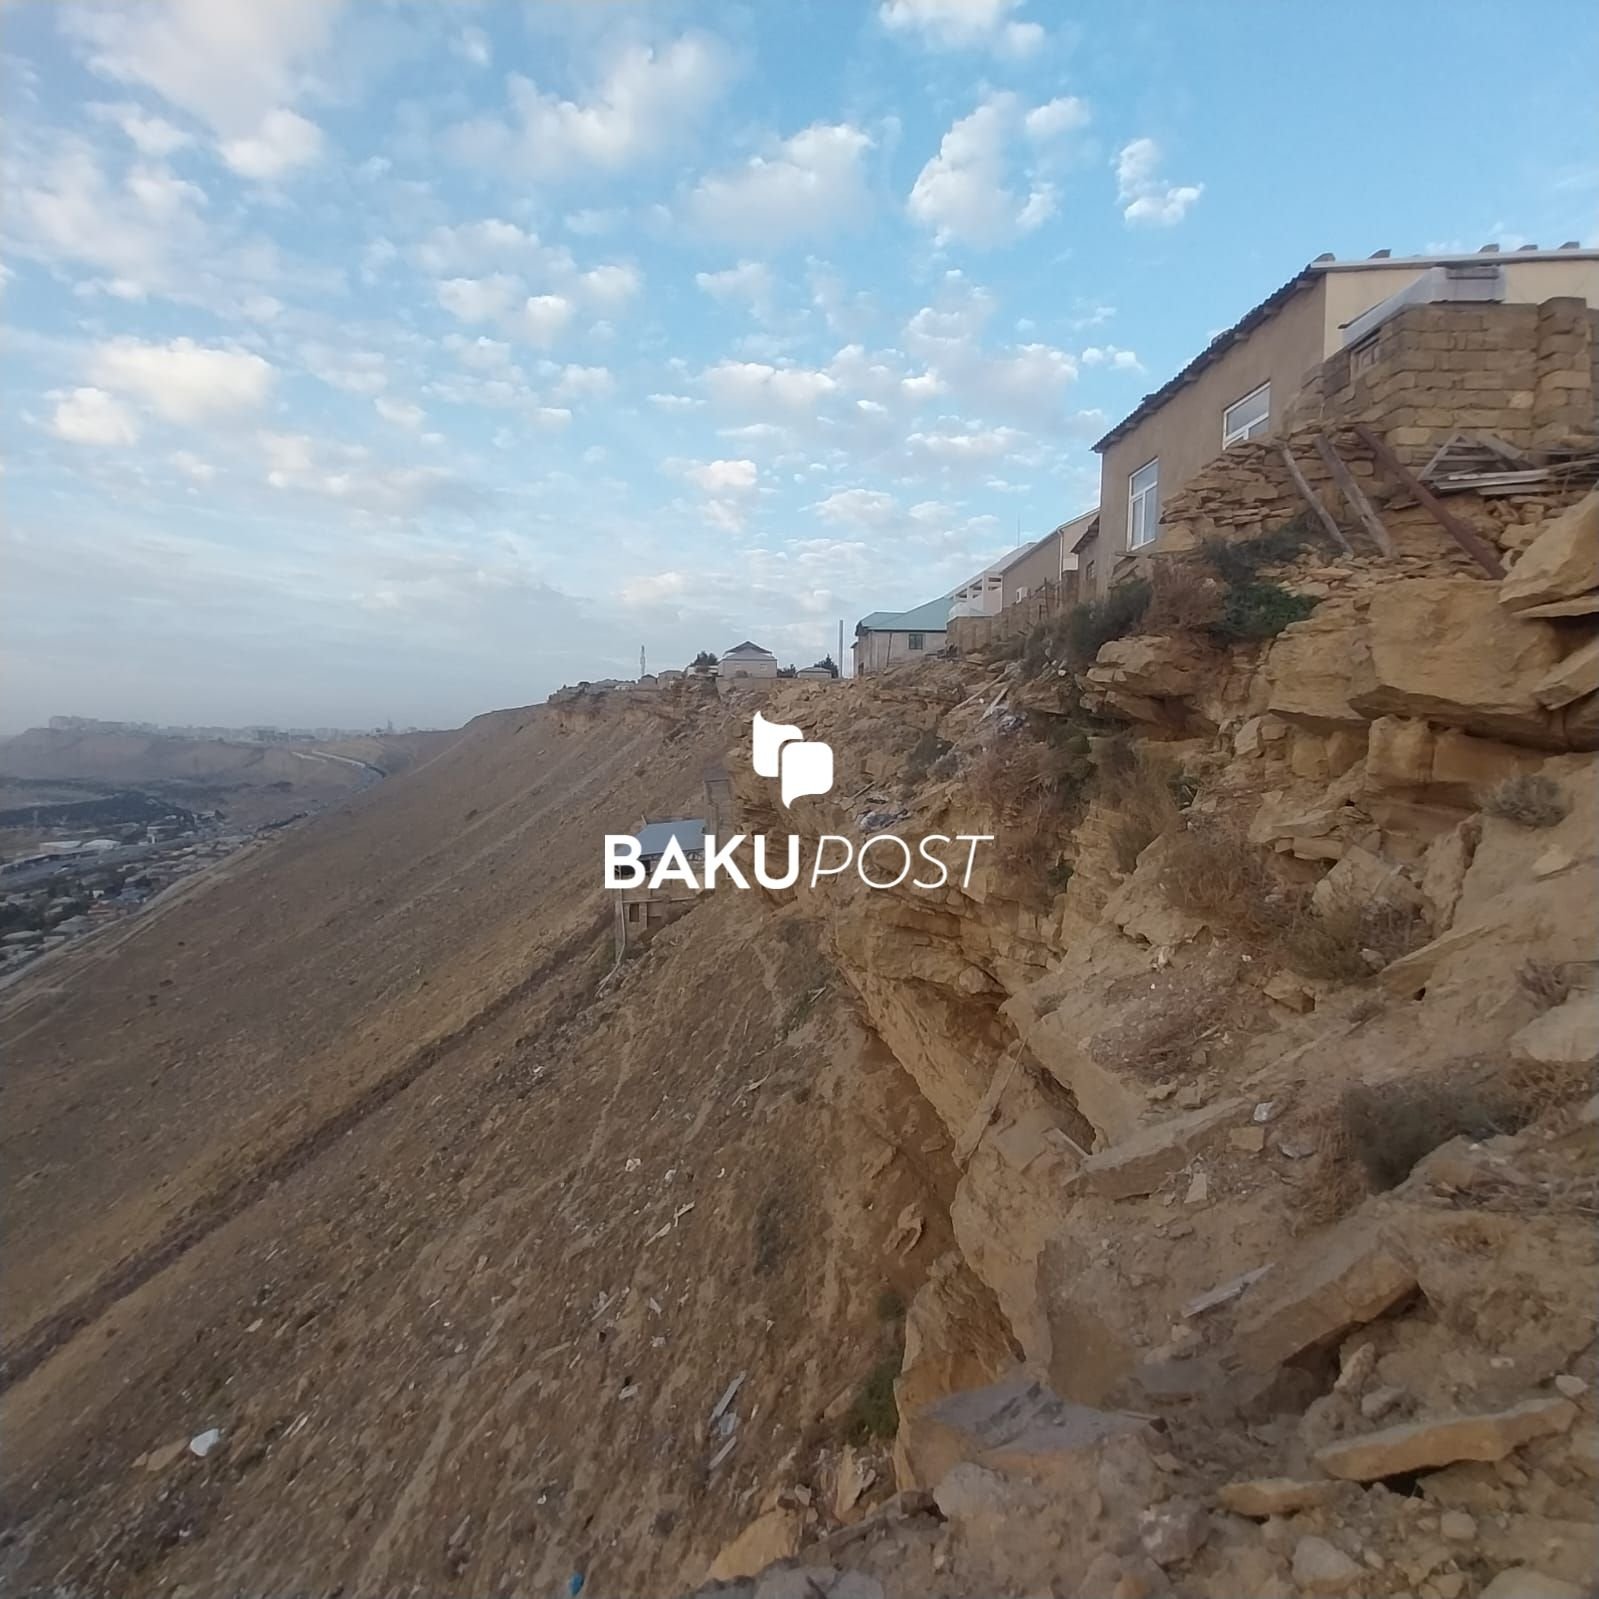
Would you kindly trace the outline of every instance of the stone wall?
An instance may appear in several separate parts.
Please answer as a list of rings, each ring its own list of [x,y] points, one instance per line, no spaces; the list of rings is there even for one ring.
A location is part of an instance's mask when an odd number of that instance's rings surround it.
[[[1599,314],[1580,300],[1562,298],[1540,304],[1441,303],[1412,306],[1385,321],[1371,336],[1334,354],[1312,372],[1287,412],[1285,432],[1307,425],[1335,426],[1360,420],[1382,434],[1401,457],[1420,464],[1456,429],[1486,431],[1529,451],[1595,439],[1595,351]]]
[[[1059,613],[1077,601],[1078,573],[1070,573],[1060,582],[1046,582],[1024,599],[992,615],[950,618],[946,642],[961,656],[985,653],[1005,641],[1030,631],[1039,622]]]

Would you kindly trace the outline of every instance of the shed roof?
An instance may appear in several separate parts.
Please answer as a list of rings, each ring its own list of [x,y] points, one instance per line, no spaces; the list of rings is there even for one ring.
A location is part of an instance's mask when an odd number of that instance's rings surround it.
[[[1501,253],[1493,246],[1478,252],[1462,252],[1432,256],[1394,257],[1384,250],[1359,260],[1339,260],[1327,253],[1311,262],[1215,338],[1166,383],[1142,399],[1136,408],[1092,446],[1099,453],[1118,441],[1222,356],[1231,345],[1240,341],[1279,310],[1288,300],[1329,273],[1408,267],[1425,268],[1434,266],[1478,264],[1488,261],[1524,263],[1530,260],[1593,260],[1595,252],[1568,245],[1555,250],[1524,249]]]
[[[951,596],[946,595],[903,612],[882,611],[871,613],[857,623],[857,632],[918,631],[942,631],[947,629]]]
[[[639,840],[641,857],[654,858],[663,854],[672,838],[676,838],[683,852],[690,855],[703,852],[705,825],[703,818],[682,818],[647,822],[633,835]]]

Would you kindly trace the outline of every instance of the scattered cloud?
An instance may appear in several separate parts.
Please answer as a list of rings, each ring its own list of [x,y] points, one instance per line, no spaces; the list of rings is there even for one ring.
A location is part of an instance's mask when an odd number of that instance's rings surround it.
[[[758,414],[795,416],[812,412],[818,403],[832,395],[837,387],[836,380],[825,372],[794,367],[776,367],[765,363],[724,361],[704,372],[700,378],[713,400],[728,409],[748,415]]]
[[[274,182],[301,168],[315,164],[323,154],[323,135],[315,124],[291,110],[280,108],[268,113],[254,133],[247,136],[222,140],[218,149],[226,165],[239,176],[263,182]]]
[[[180,424],[204,423],[260,408],[268,398],[277,374],[272,364],[249,351],[201,346],[184,337],[165,344],[145,343],[129,338],[120,338],[99,346],[91,361],[90,374],[97,386],[135,396],[164,420]]]
[[[426,419],[424,410],[416,405],[379,395],[373,401],[375,411],[385,422],[412,431],[418,430]]]
[[[1095,367],[1102,366],[1115,370],[1141,372],[1145,370],[1135,352],[1113,346],[1089,346],[1082,351],[1080,359],[1084,366]]]
[[[509,164],[528,175],[550,180],[574,180],[589,172],[619,172],[659,157],[704,118],[726,88],[731,69],[723,46],[706,36],[692,33],[658,48],[633,42],[618,49],[582,99],[569,99],[544,90],[523,74],[510,75],[507,116],[474,119],[457,125],[449,135],[450,146],[460,159],[487,167]]]
[[[96,387],[81,387],[64,394],[56,404],[50,427],[55,436],[69,443],[94,447],[128,446],[138,442],[139,430],[134,416],[114,395]]]
[[[463,29],[451,42],[451,52],[461,59],[476,67],[486,67],[491,64],[493,56],[492,46],[488,36],[482,28],[470,26]]]
[[[1037,23],[1014,20],[1011,14],[1019,8],[1020,0],[884,0],[878,14],[888,31],[913,35],[931,49],[950,50],[982,48],[1015,58],[1030,56],[1045,43],[1045,30]]]
[[[874,141],[854,125],[818,123],[780,142],[770,154],[752,157],[741,166],[704,177],[688,197],[690,219],[717,238],[774,247],[853,225],[867,213],[869,200],[864,159]]]
[[[1172,226],[1181,221],[1203,193],[1204,184],[1178,185],[1166,183],[1159,173],[1162,157],[1160,146],[1153,138],[1141,137],[1122,146],[1115,159],[1119,199],[1123,204],[1123,218],[1129,225]]]
[[[758,315],[764,316],[770,313],[774,288],[774,278],[770,267],[761,262],[744,260],[729,268],[713,272],[699,271],[695,277],[696,285],[704,292],[719,300],[742,300]]]
[[[912,219],[933,232],[938,245],[960,242],[981,249],[998,247],[1035,230],[1057,213],[1057,194],[1040,151],[1088,122],[1090,112],[1082,100],[1064,96],[1025,111],[1016,94],[994,94],[967,116],[956,121],[943,137],[938,153],[923,166],[912,188],[906,207]]]
[[[756,463],[745,459],[733,460],[715,460],[685,467],[684,476],[705,494],[715,497],[752,492],[756,486],[758,475]]]

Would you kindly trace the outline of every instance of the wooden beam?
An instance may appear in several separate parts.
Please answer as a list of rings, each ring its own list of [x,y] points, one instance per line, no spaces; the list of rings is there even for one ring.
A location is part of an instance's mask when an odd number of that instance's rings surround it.
[[[1400,460],[1386,442],[1364,424],[1356,423],[1352,430],[1371,451],[1376,462],[1421,504],[1460,547],[1492,577],[1504,577],[1504,568],[1495,550],[1432,494]]]
[[[1287,443],[1282,441],[1278,447],[1295,487],[1306,504],[1316,515],[1325,530],[1347,554],[1353,555],[1353,548],[1324,503],[1313,493]]]
[[[1325,434],[1318,431],[1314,438],[1314,445],[1344,498],[1383,554],[1392,557],[1394,553],[1393,543],[1384,525],[1347,466]]]

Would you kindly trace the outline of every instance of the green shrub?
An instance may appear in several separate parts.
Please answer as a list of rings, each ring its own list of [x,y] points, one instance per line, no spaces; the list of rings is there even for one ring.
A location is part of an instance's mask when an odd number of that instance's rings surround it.
[[[1083,666],[1093,662],[1103,644],[1130,633],[1142,617],[1150,602],[1152,590],[1148,580],[1136,579],[1112,588],[1102,599],[1081,603],[1065,612],[1064,642],[1067,658],[1075,665]]]
[[[1227,584],[1219,617],[1205,626],[1205,631],[1219,643],[1256,641],[1274,637],[1290,624],[1305,619],[1314,609],[1317,601],[1311,596],[1292,593],[1281,585],[1268,580],[1253,579],[1244,582]]]
[[[853,1401],[845,1420],[846,1441],[859,1446],[877,1440],[892,1439],[897,1431],[899,1420],[893,1386],[902,1365],[902,1354],[896,1349],[879,1360],[867,1375]]]

